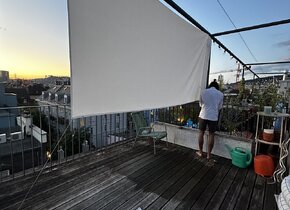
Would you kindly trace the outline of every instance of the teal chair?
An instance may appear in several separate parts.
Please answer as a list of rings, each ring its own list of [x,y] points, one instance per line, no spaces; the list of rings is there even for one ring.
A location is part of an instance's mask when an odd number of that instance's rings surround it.
[[[167,136],[166,125],[165,127],[165,131],[154,131],[152,127],[147,124],[145,119],[144,116],[143,112],[133,112],[135,113],[131,113],[131,114],[136,131],[136,135],[135,139],[134,144],[135,145],[137,139],[140,138],[152,138],[154,147],[154,156],[156,153],[155,142],[166,137],[166,142],[168,146],[168,141]]]

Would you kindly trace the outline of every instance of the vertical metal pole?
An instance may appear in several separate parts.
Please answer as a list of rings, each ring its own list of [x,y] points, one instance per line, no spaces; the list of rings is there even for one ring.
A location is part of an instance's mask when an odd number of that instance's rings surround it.
[[[257,121],[256,126],[255,141],[255,157],[257,154],[258,145],[259,141],[258,142],[259,137],[258,134],[259,136],[258,130],[259,132],[259,114],[257,114]]]
[[[109,133],[110,137],[110,144],[112,144],[112,140],[111,142],[112,138],[112,132],[113,134],[112,129],[113,131],[112,126],[112,114],[108,115],[110,116],[109,120],[110,118],[110,129]],[[113,143],[115,143],[114,141]]]
[[[172,123],[176,123],[175,114],[175,108],[173,105],[172,110],[173,115],[172,113],[171,115],[171,121]]]
[[[173,111],[172,120],[170,120],[174,123],[176,123],[176,106],[174,106],[172,107]]]
[[[113,117],[114,117],[114,144],[116,142],[116,138],[117,130],[116,131],[117,128],[116,115],[115,113]],[[120,139],[120,136],[119,137]]]
[[[49,105],[48,108],[48,123],[49,129],[48,127],[49,131],[48,129],[49,135],[48,133],[49,143],[49,154],[48,158],[50,159],[50,163],[51,169],[52,171],[52,157],[51,150],[52,152],[51,146],[52,148],[51,133],[51,105]]]
[[[84,120],[84,137],[83,142],[88,141],[89,143],[89,140],[87,140],[87,117],[85,117]]]
[[[175,107],[176,111],[176,116],[178,120],[178,121],[179,126],[181,122],[180,113],[180,107],[178,105]]]
[[[171,121],[172,116],[171,118],[171,107],[168,107],[168,117],[169,123],[173,123]]]
[[[96,120],[95,130],[96,136],[96,147],[98,150],[99,146],[99,143],[100,141],[98,137],[98,118],[100,118],[100,116],[96,116],[95,119],[96,117],[95,121]]]
[[[72,158],[74,161],[74,134],[75,136],[74,127],[74,121],[75,120],[71,119],[72,123],[72,133],[73,131],[72,136],[72,141],[71,139],[72,145]]]
[[[105,141],[105,147],[109,146],[108,145],[108,140],[107,136],[108,128],[109,127],[108,124],[108,117],[109,116],[105,115],[105,139],[104,137]]]
[[[89,142],[89,151],[91,151],[91,148],[94,137],[93,139],[93,132],[92,128],[93,130],[92,123],[92,117],[89,117],[90,122],[89,131],[90,134],[89,139],[90,137]]]
[[[104,115],[101,115],[100,118],[100,122],[101,132],[100,130],[101,134],[100,132],[101,139],[101,143],[100,147],[103,148],[104,145],[102,144],[104,143],[103,140],[103,126],[104,128],[103,123],[103,119]]]
[[[60,141],[59,140],[59,105],[57,105],[56,108],[56,142]],[[59,156],[60,146],[60,144],[58,144],[57,153],[58,155],[56,156]],[[60,158],[58,158],[58,163],[60,163]]]
[[[64,136],[65,146],[65,160],[67,163],[67,155],[68,157],[67,153],[68,149],[67,151],[68,147],[67,149],[67,135],[65,132]],[[67,119],[65,118],[67,118],[67,114],[66,105],[64,105],[64,127],[65,129],[67,125],[66,124]]]
[[[81,138],[80,134],[81,130],[80,132],[80,120],[82,119],[78,118],[77,120],[78,124],[78,139],[79,151],[79,155],[78,155],[80,158],[81,148],[81,141],[80,136]]]
[[[21,145],[22,149],[21,153],[22,157],[22,165],[23,175],[25,175],[25,167],[24,152],[24,147],[23,140],[25,137],[23,131],[23,123],[22,125],[23,121],[22,123],[23,118],[21,108],[20,110],[20,115],[19,119],[20,119],[21,135]]]
[[[106,134],[107,138],[108,145],[112,144],[111,139],[111,114],[107,115],[107,136]]]
[[[170,123],[171,123],[170,120],[170,113],[169,115],[170,111],[170,107],[167,107],[166,110],[166,114],[167,122]]]
[[[124,132],[124,136],[126,133],[126,129],[127,125],[126,127],[127,120],[126,122],[127,118],[127,114],[125,111],[123,114],[123,119],[124,125],[123,123],[124,129],[123,128]]]
[[[41,164],[42,166],[44,161],[43,160],[44,155],[43,157],[43,145],[42,132],[42,128],[43,130],[42,125],[42,117],[41,106],[40,109],[39,115],[40,121],[40,128],[41,142]],[[44,107],[43,107],[44,109],[46,108]]]
[[[243,66],[242,73],[242,82],[244,80],[244,76],[245,66]]]
[[[209,83],[210,68],[211,60],[211,48],[209,48],[210,50],[209,54],[208,67],[207,76],[207,80],[206,87],[208,87]]]
[[[12,141],[13,141],[11,137],[10,140],[10,149],[11,167],[12,167],[11,170],[13,179],[14,181],[14,167],[13,152],[13,148]],[[11,136],[11,131],[12,133],[11,128],[11,124],[10,113],[10,109],[8,109],[8,118],[9,128],[10,138]]]
[[[30,136],[32,151],[32,164],[33,172],[35,171],[34,158],[34,148],[33,133],[33,119],[31,111],[31,108],[29,109],[30,111],[29,110],[30,114],[30,120],[31,118],[30,123],[30,135],[32,136]]]

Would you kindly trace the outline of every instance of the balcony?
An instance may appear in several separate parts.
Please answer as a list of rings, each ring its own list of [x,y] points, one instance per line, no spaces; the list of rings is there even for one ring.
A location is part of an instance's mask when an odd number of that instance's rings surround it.
[[[218,162],[213,164],[196,156],[194,150],[170,144],[168,148],[163,142],[158,145],[156,154],[154,157],[152,145],[140,140],[133,148],[131,142],[117,145],[102,151],[95,151],[74,161],[69,161],[51,168],[47,167],[40,176],[38,181],[34,184],[37,174],[31,174],[21,178],[17,178],[13,181],[2,183],[0,191],[0,209],[18,209],[22,203],[21,209],[135,209],[139,208],[144,209],[276,209],[276,204],[273,195],[279,191],[279,187],[274,184],[268,184],[266,179],[256,175],[252,169],[241,169],[232,165],[230,160],[217,157]],[[25,196],[32,185],[33,187],[25,200]]]

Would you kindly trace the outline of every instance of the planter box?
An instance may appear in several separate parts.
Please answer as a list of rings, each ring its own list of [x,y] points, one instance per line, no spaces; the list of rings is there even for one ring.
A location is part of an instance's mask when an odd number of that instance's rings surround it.
[[[164,131],[166,125],[168,136],[168,142],[179,145],[194,149],[194,150],[198,150],[198,139],[199,131],[198,129],[183,127],[166,123],[156,122],[153,126],[155,131]],[[232,148],[237,147],[241,147],[248,150],[252,152],[253,145],[254,141],[253,139],[248,139],[240,137],[232,136],[216,132],[215,137],[215,142],[214,147],[212,153],[213,154],[230,159],[231,159],[230,155],[225,145],[227,144]],[[208,137],[207,131],[204,136],[204,146],[203,151],[207,153]],[[167,141],[164,138],[163,141]]]

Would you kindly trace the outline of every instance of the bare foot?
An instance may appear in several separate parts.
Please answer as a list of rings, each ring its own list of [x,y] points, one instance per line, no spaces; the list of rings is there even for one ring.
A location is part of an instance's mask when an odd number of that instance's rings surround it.
[[[217,163],[217,160],[210,157],[207,157],[208,162],[213,163]]]
[[[196,151],[196,153],[199,157],[203,157],[203,156],[202,152],[198,151]]]

